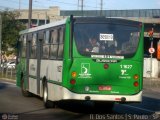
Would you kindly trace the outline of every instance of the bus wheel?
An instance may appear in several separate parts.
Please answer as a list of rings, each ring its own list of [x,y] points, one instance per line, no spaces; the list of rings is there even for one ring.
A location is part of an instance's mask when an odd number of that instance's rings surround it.
[[[21,91],[23,96],[28,97],[32,96],[32,94],[28,91],[26,90],[25,81],[24,83],[24,78],[22,76],[21,83]]]
[[[55,106],[54,102],[53,102],[49,100],[48,99],[48,88],[46,80],[43,85],[43,98],[44,106],[47,108],[55,108]]]

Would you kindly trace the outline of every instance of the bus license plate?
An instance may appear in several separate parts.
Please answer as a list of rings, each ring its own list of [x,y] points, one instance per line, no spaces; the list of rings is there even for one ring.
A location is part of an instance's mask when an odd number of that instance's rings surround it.
[[[99,86],[99,90],[111,90],[112,89],[111,86]]]

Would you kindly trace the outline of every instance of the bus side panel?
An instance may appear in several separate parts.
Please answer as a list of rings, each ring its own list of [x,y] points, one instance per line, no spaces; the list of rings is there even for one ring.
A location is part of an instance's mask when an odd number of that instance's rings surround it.
[[[37,94],[37,59],[29,59],[29,91],[32,93]]]
[[[143,58],[144,54],[144,24],[142,24],[142,28],[141,32],[140,36],[141,34],[140,38],[140,42],[139,46],[140,46],[138,50],[139,53],[140,51],[140,55],[138,55],[142,57],[140,58],[141,62],[141,66],[139,67],[141,67],[140,74],[141,75],[140,78],[141,78],[140,85],[140,90],[144,89],[143,88],[143,70],[144,66],[143,68],[144,60],[144,56]]]
[[[19,62],[16,66],[16,84],[19,88],[21,84],[20,79],[21,81],[21,66]]]
[[[62,74],[63,62],[60,60],[41,60],[41,65],[40,70],[41,68],[40,77],[42,81],[45,78],[47,80],[48,88],[48,99],[53,101],[58,99],[59,98],[58,96],[60,95],[60,91],[59,90],[57,86],[56,88],[56,85],[60,87],[62,82]],[[43,87],[42,89],[43,86],[41,81],[40,91],[41,89],[41,96],[43,91],[42,92]]]
[[[70,49],[70,23],[69,18],[66,23],[65,35],[64,44],[64,55],[63,64],[63,68],[62,77],[63,75],[62,82],[62,86],[63,86],[67,87],[69,80],[69,72],[71,68],[72,62],[73,62],[71,57],[70,56],[70,51],[69,53]]]
[[[21,85],[21,74],[23,73],[25,79],[26,67],[26,59],[25,58],[21,58],[21,60],[16,66],[16,85],[20,87]]]
[[[49,80],[57,82],[62,82],[62,72],[63,62],[62,61],[54,60],[42,60],[41,63],[41,68],[40,72],[41,70],[40,75],[40,76],[42,80],[45,76],[47,80]]]

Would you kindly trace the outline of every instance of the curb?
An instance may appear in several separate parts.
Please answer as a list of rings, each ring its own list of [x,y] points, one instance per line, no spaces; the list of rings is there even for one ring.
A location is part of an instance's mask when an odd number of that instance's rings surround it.
[[[160,89],[148,88],[143,88],[142,90],[147,92],[150,91],[151,91],[155,93],[160,94]]]
[[[160,115],[160,111],[156,112],[154,113]]]
[[[0,78],[0,81],[5,81],[13,83],[16,83],[16,80],[5,78]]]

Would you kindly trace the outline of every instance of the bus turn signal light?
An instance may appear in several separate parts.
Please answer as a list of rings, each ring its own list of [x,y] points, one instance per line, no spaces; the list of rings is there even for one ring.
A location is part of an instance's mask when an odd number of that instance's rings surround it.
[[[77,73],[76,72],[72,72],[72,74],[71,74],[74,79],[77,75]]]
[[[139,77],[136,73],[134,76],[135,81],[136,80],[140,79],[139,78]]]

